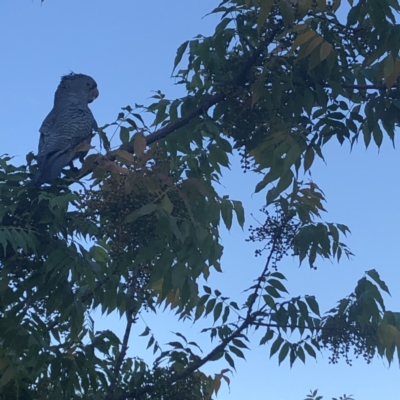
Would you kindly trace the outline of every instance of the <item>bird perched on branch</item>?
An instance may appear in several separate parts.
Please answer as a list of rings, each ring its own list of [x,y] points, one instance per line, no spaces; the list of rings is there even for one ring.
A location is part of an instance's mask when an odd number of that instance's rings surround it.
[[[83,159],[87,152],[78,151],[77,146],[86,144],[90,145],[90,141],[98,127],[88,104],[94,101],[99,95],[96,81],[88,75],[71,73],[70,75],[63,76],[54,96],[54,106],[43,122],[39,130],[40,134],[39,146],[37,159],[38,169],[30,184],[30,187],[36,187],[44,183],[47,183],[60,176],[62,169],[68,165],[73,165],[72,162],[75,158]]]

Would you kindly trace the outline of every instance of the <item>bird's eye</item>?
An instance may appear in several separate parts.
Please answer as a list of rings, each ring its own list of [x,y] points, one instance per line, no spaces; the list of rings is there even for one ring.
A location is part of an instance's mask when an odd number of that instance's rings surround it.
[[[86,86],[90,87],[88,86],[91,86],[90,82],[88,82],[87,81]]]

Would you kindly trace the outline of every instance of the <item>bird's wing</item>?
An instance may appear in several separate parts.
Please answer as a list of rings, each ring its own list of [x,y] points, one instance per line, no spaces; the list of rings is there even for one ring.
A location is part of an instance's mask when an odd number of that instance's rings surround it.
[[[80,144],[88,140],[92,137],[94,126],[98,127],[89,108],[75,107],[71,106],[57,110],[49,114],[42,125],[41,137],[39,145],[38,166],[37,176],[33,179],[40,183],[48,182],[58,177],[63,169],[76,157],[77,153],[74,149]]]
[[[38,151],[38,163],[40,163],[40,159],[42,154],[43,154],[43,147],[45,147],[46,138],[50,135],[54,129],[55,122],[55,118],[56,114],[55,113],[54,108],[53,108],[43,121],[39,129],[40,135]]]
[[[53,108],[46,117],[42,123],[40,129],[39,127],[39,132],[45,134],[50,132],[54,126],[55,120],[55,113],[54,108]]]

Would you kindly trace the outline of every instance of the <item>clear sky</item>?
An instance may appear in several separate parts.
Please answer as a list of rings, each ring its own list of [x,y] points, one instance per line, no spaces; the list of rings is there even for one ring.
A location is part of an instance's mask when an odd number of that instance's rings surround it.
[[[39,0],[1,0],[0,8],[0,154],[7,153],[17,156],[16,163],[24,163],[26,153],[37,150],[38,128],[52,106],[53,96],[61,75],[74,71],[92,75],[98,83],[101,96],[90,106],[100,126],[113,121],[122,106],[147,103],[152,90],[160,89],[172,98],[183,94],[170,78],[176,48],[184,41],[200,33],[206,35],[212,33],[216,17],[201,18],[219,3],[215,0],[163,0],[145,1],[123,0],[47,0],[41,5]],[[389,310],[400,311],[399,227],[400,223],[399,154],[386,139],[379,153],[373,145],[366,151],[361,142],[350,155],[349,146],[332,143],[325,150],[327,165],[320,162],[313,167],[313,178],[324,191],[328,199],[326,220],[348,224],[353,234],[346,241],[355,255],[352,261],[343,260],[340,264],[319,262],[317,271],[310,271],[305,264],[300,269],[295,261],[287,260],[280,266],[288,279],[287,287],[291,296],[310,294],[317,295],[322,311],[333,307],[335,302],[350,293],[365,271],[376,268],[391,289],[392,297],[384,297]],[[298,361],[291,370],[286,361],[279,368],[276,356],[270,360],[268,347],[257,347],[259,337],[255,336],[250,351],[246,352],[247,361],[236,360],[237,372],[233,377],[230,390],[222,386],[218,399],[234,400],[249,399],[302,400],[310,389],[318,388],[326,400],[344,393],[354,395],[356,400],[399,399],[400,377],[397,362],[389,370],[386,362],[376,358],[367,366],[363,360],[355,361],[351,368],[342,361],[335,366],[328,364],[328,354],[319,355],[317,362],[308,358],[305,366]],[[254,246],[245,242],[248,233],[235,226],[230,233],[223,231],[224,254],[222,274],[213,273],[208,283],[233,298],[243,298],[241,293],[262,268],[263,260],[254,258]],[[257,179],[241,173],[236,156],[223,181],[223,192],[244,202],[247,212],[247,225],[253,223],[249,212],[256,212],[263,204],[263,195],[251,195]],[[173,313],[155,315],[145,314],[144,319],[152,329],[160,345],[172,339],[170,331],[179,331],[203,345],[205,352],[211,348],[207,337],[199,334],[200,328],[212,324],[205,321],[193,326],[176,322]],[[96,315],[96,329],[114,328],[121,332],[124,326],[115,315],[107,318]],[[146,358],[145,339],[132,336],[130,352]],[[218,372],[225,364],[214,363],[207,367],[208,372]],[[139,324],[135,332],[143,332],[143,325]]]

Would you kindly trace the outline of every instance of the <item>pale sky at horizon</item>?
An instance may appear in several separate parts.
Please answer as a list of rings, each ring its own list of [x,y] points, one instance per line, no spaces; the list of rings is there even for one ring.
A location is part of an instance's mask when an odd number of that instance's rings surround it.
[[[217,20],[214,16],[204,18],[220,1],[167,1],[137,2],[133,0],[47,0],[41,5],[39,0],[2,0],[0,7],[0,138],[0,154],[7,153],[17,156],[15,164],[24,164],[26,153],[36,151],[39,137],[38,128],[52,106],[54,92],[61,76],[72,71],[92,75],[98,83],[100,95],[91,108],[100,126],[114,121],[122,106],[148,103],[153,90],[161,89],[171,99],[183,94],[170,77],[177,46],[198,34],[211,35]],[[398,259],[400,215],[400,190],[399,185],[400,157],[386,136],[380,152],[372,143],[367,151],[361,141],[351,153],[347,144],[342,147],[332,140],[325,150],[327,165],[317,161],[312,176],[326,194],[328,213],[323,217],[329,222],[337,222],[347,224],[352,232],[346,242],[356,256],[350,261],[343,258],[340,263],[317,262],[318,271],[311,271],[305,263],[301,268],[289,258],[281,264],[281,271],[288,277],[287,286],[291,296],[315,294],[323,312],[333,307],[336,301],[349,294],[366,271],[376,268],[391,290],[392,296],[383,297],[389,310],[400,311],[400,272]],[[217,400],[265,399],[270,400],[303,400],[311,389],[318,389],[325,400],[345,394],[353,394],[356,400],[398,399],[400,391],[400,371],[396,361],[388,370],[386,361],[375,358],[369,366],[362,360],[354,360],[353,367],[348,367],[343,359],[336,366],[328,363],[328,352],[318,356],[317,362],[307,357],[305,367],[299,360],[291,370],[287,360],[280,367],[276,356],[269,360],[269,346],[258,347],[259,334],[253,337],[250,351],[245,352],[247,362],[235,358],[237,373],[232,376],[230,390],[222,384]],[[243,233],[236,223],[231,232],[221,231],[225,250],[222,262],[223,274],[213,273],[207,283],[233,299],[243,299],[242,291],[250,285],[263,265],[263,259],[254,258],[254,245],[245,242],[248,226],[254,223],[249,213],[256,213],[263,204],[264,194],[252,195],[258,177],[241,173],[237,154],[232,159],[232,169],[225,174],[222,191],[234,199],[243,200],[246,210],[246,229]],[[144,318],[161,344],[173,340],[170,331],[179,331],[204,347],[204,354],[213,349],[206,335],[199,336],[200,328],[212,325],[211,318],[193,326],[177,322],[172,312],[158,315],[144,314]],[[96,329],[114,328],[120,333],[125,326],[115,315],[108,318],[96,314]],[[131,335],[130,352],[146,357],[146,339]],[[227,365],[216,361],[203,370],[209,373],[218,372]],[[134,328],[134,334],[144,331],[144,325],[140,323]]]

